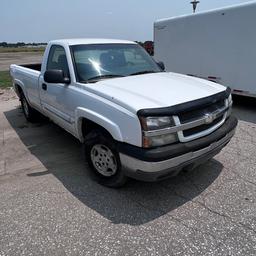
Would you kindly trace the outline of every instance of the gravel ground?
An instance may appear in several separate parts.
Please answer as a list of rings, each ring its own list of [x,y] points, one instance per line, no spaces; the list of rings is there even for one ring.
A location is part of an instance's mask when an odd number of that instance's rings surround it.
[[[0,89],[0,102],[3,102],[15,99],[17,99],[17,96],[14,91],[13,88],[9,88],[7,89]]]
[[[4,71],[9,70],[10,65],[13,64],[24,64],[41,63],[42,59],[43,53],[31,52],[11,52],[6,53],[0,53],[0,71]]]
[[[0,255],[165,255],[256,255],[256,128],[255,101],[242,100],[234,107],[234,112],[239,118],[239,125],[235,136],[227,147],[210,162],[189,173],[184,173],[175,178],[157,183],[145,183],[131,180],[124,188],[117,190],[102,187],[90,179],[87,166],[83,161],[79,142],[70,135],[55,125],[46,121],[34,125],[26,122],[20,109],[18,100],[11,97],[9,101],[0,98]]]

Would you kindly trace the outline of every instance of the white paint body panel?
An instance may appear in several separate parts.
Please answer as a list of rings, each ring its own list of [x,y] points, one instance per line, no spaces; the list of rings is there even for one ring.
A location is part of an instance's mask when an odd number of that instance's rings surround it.
[[[155,108],[166,107],[175,105],[209,96],[221,92],[225,89],[223,86],[201,79],[195,78],[174,73],[164,73],[147,74],[122,78],[109,79],[97,83],[97,87],[92,85],[90,89],[96,94],[100,95],[126,108],[136,114],[138,110],[148,108]]]
[[[190,74],[207,79],[210,77],[216,77],[215,81],[236,90],[241,90],[243,95],[256,96],[256,81],[255,77],[256,57],[256,52],[255,48],[256,42],[256,32],[254,28],[256,9],[256,2],[249,3],[192,15],[171,18],[157,21],[154,25],[155,59],[164,62],[167,71],[175,72],[185,74]]]
[[[46,49],[43,60],[41,73],[30,69],[15,65],[11,65],[11,74],[15,83],[17,82],[23,89],[28,100],[31,105],[44,114],[49,117],[56,123],[78,138],[82,141],[81,122],[82,118],[86,118],[98,124],[103,127],[118,141],[141,147],[142,141],[142,135],[140,123],[136,112],[141,109],[166,107],[210,96],[225,90],[225,87],[208,81],[173,73],[160,73],[102,80],[96,83],[90,84],[84,84],[76,82],[69,46],[74,44],[119,43],[134,43],[129,41],[98,39],[89,39],[77,40],[63,40],[53,41],[49,43]],[[57,44],[63,46],[66,52],[70,73],[71,81],[70,85],[58,84],[47,84],[47,91],[42,90],[42,83],[44,83],[43,75],[46,69],[47,60],[50,47]]]
[[[40,107],[40,100],[38,86],[38,82],[40,74],[40,72],[35,70],[16,65],[11,65],[10,70],[15,84],[18,84],[22,88],[25,95],[31,104]]]

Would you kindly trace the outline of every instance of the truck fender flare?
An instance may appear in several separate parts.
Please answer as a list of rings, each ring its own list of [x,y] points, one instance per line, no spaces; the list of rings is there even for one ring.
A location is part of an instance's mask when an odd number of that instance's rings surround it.
[[[84,140],[82,128],[82,121],[84,118],[89,120],[102,127],[109,132],[114,139],[122,142],[123,140],[122,134],[117,124],[116,124],[111,120],[103,116],[96,112],[86,108],[80,108],[80,107],[76,109],[75,114],[75,123],[77,131],[77,134],[80,141],[83,142]]]
[[[17,86],[21,87],[22,91],[26,98],[27,98],[25,87],[24,83],[20,80],[18,79],[14,79],[14,84],[15,90],[18,94],[19,96],[19,92]]]

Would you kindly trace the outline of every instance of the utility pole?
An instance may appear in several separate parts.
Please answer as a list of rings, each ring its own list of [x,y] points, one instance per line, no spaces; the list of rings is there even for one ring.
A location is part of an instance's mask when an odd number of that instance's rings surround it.
[[[199,5],[200,1],[196,0],[195,0],[191,2],[190,2],[193,6],[193,13],[195,13],[197,6],[198,3]]]

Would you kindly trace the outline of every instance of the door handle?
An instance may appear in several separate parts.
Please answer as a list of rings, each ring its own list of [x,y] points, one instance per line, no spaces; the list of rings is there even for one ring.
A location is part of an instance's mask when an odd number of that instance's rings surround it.
[[[45,90],[47,90],[47,84],[43,83],[42,85],[42,89]]]

